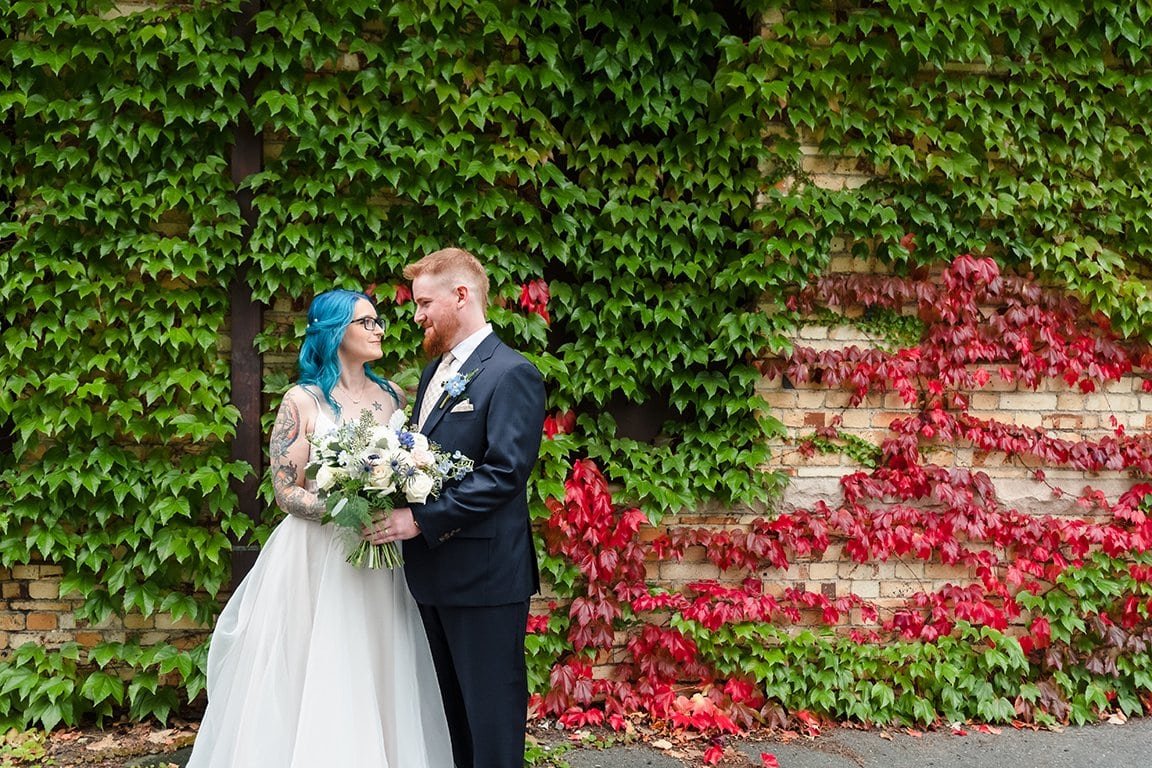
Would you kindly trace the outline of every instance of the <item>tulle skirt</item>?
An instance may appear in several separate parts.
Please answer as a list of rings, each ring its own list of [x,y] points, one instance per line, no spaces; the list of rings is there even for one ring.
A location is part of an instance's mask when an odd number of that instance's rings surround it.
[[[212,636],[207,668],[208,704],[188,767],[195,768],[441,768],[452,765],[450,744],[432,662],[420,617],[400,571],[357,569],[345,562],[346,543],[334,528],[289,516],[275,529],[253,567],[224,608]]]

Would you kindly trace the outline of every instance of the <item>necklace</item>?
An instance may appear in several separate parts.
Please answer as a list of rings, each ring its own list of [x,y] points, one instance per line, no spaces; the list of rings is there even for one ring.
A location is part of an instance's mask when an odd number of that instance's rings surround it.
[[[360,404],[366,391],[366,387],[362,385],[359,391],[359,397],[353,396],[352,390],[347,387],[342,381],[340,385],[347,394],[351,402],[356,405]]]

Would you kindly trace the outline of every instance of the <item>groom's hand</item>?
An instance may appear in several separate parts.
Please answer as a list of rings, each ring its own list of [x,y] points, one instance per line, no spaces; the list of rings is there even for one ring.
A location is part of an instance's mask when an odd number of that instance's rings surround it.
[[[377,524],[377,528],[381,533],[380,541],[375,543],[382,543],[412,539],[420,535],[420,530],[415,521],[410,508],[406,507],[399,507],[394,509],[382,521]]]

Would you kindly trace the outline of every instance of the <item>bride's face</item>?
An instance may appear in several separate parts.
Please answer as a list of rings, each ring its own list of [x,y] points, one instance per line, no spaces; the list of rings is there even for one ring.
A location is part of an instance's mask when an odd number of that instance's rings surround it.
[[[367,361],[379,359],[382,355],[381,339],[384,333],[376,312],[371,303],[364,299],[359,299],[355,305],[352,320],[346,328],[340,346],[341,353],[357,360]]]

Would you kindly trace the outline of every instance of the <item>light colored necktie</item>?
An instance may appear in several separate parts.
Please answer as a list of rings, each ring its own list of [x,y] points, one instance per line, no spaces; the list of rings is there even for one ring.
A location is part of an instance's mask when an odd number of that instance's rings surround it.
[[[435,406],[442,397],[444,385],[451,375],[455,359],[452,353],[448,352],[442,358],[436,370],[425,391],[423,402],[422,400],[418,428],[422,427]]]

